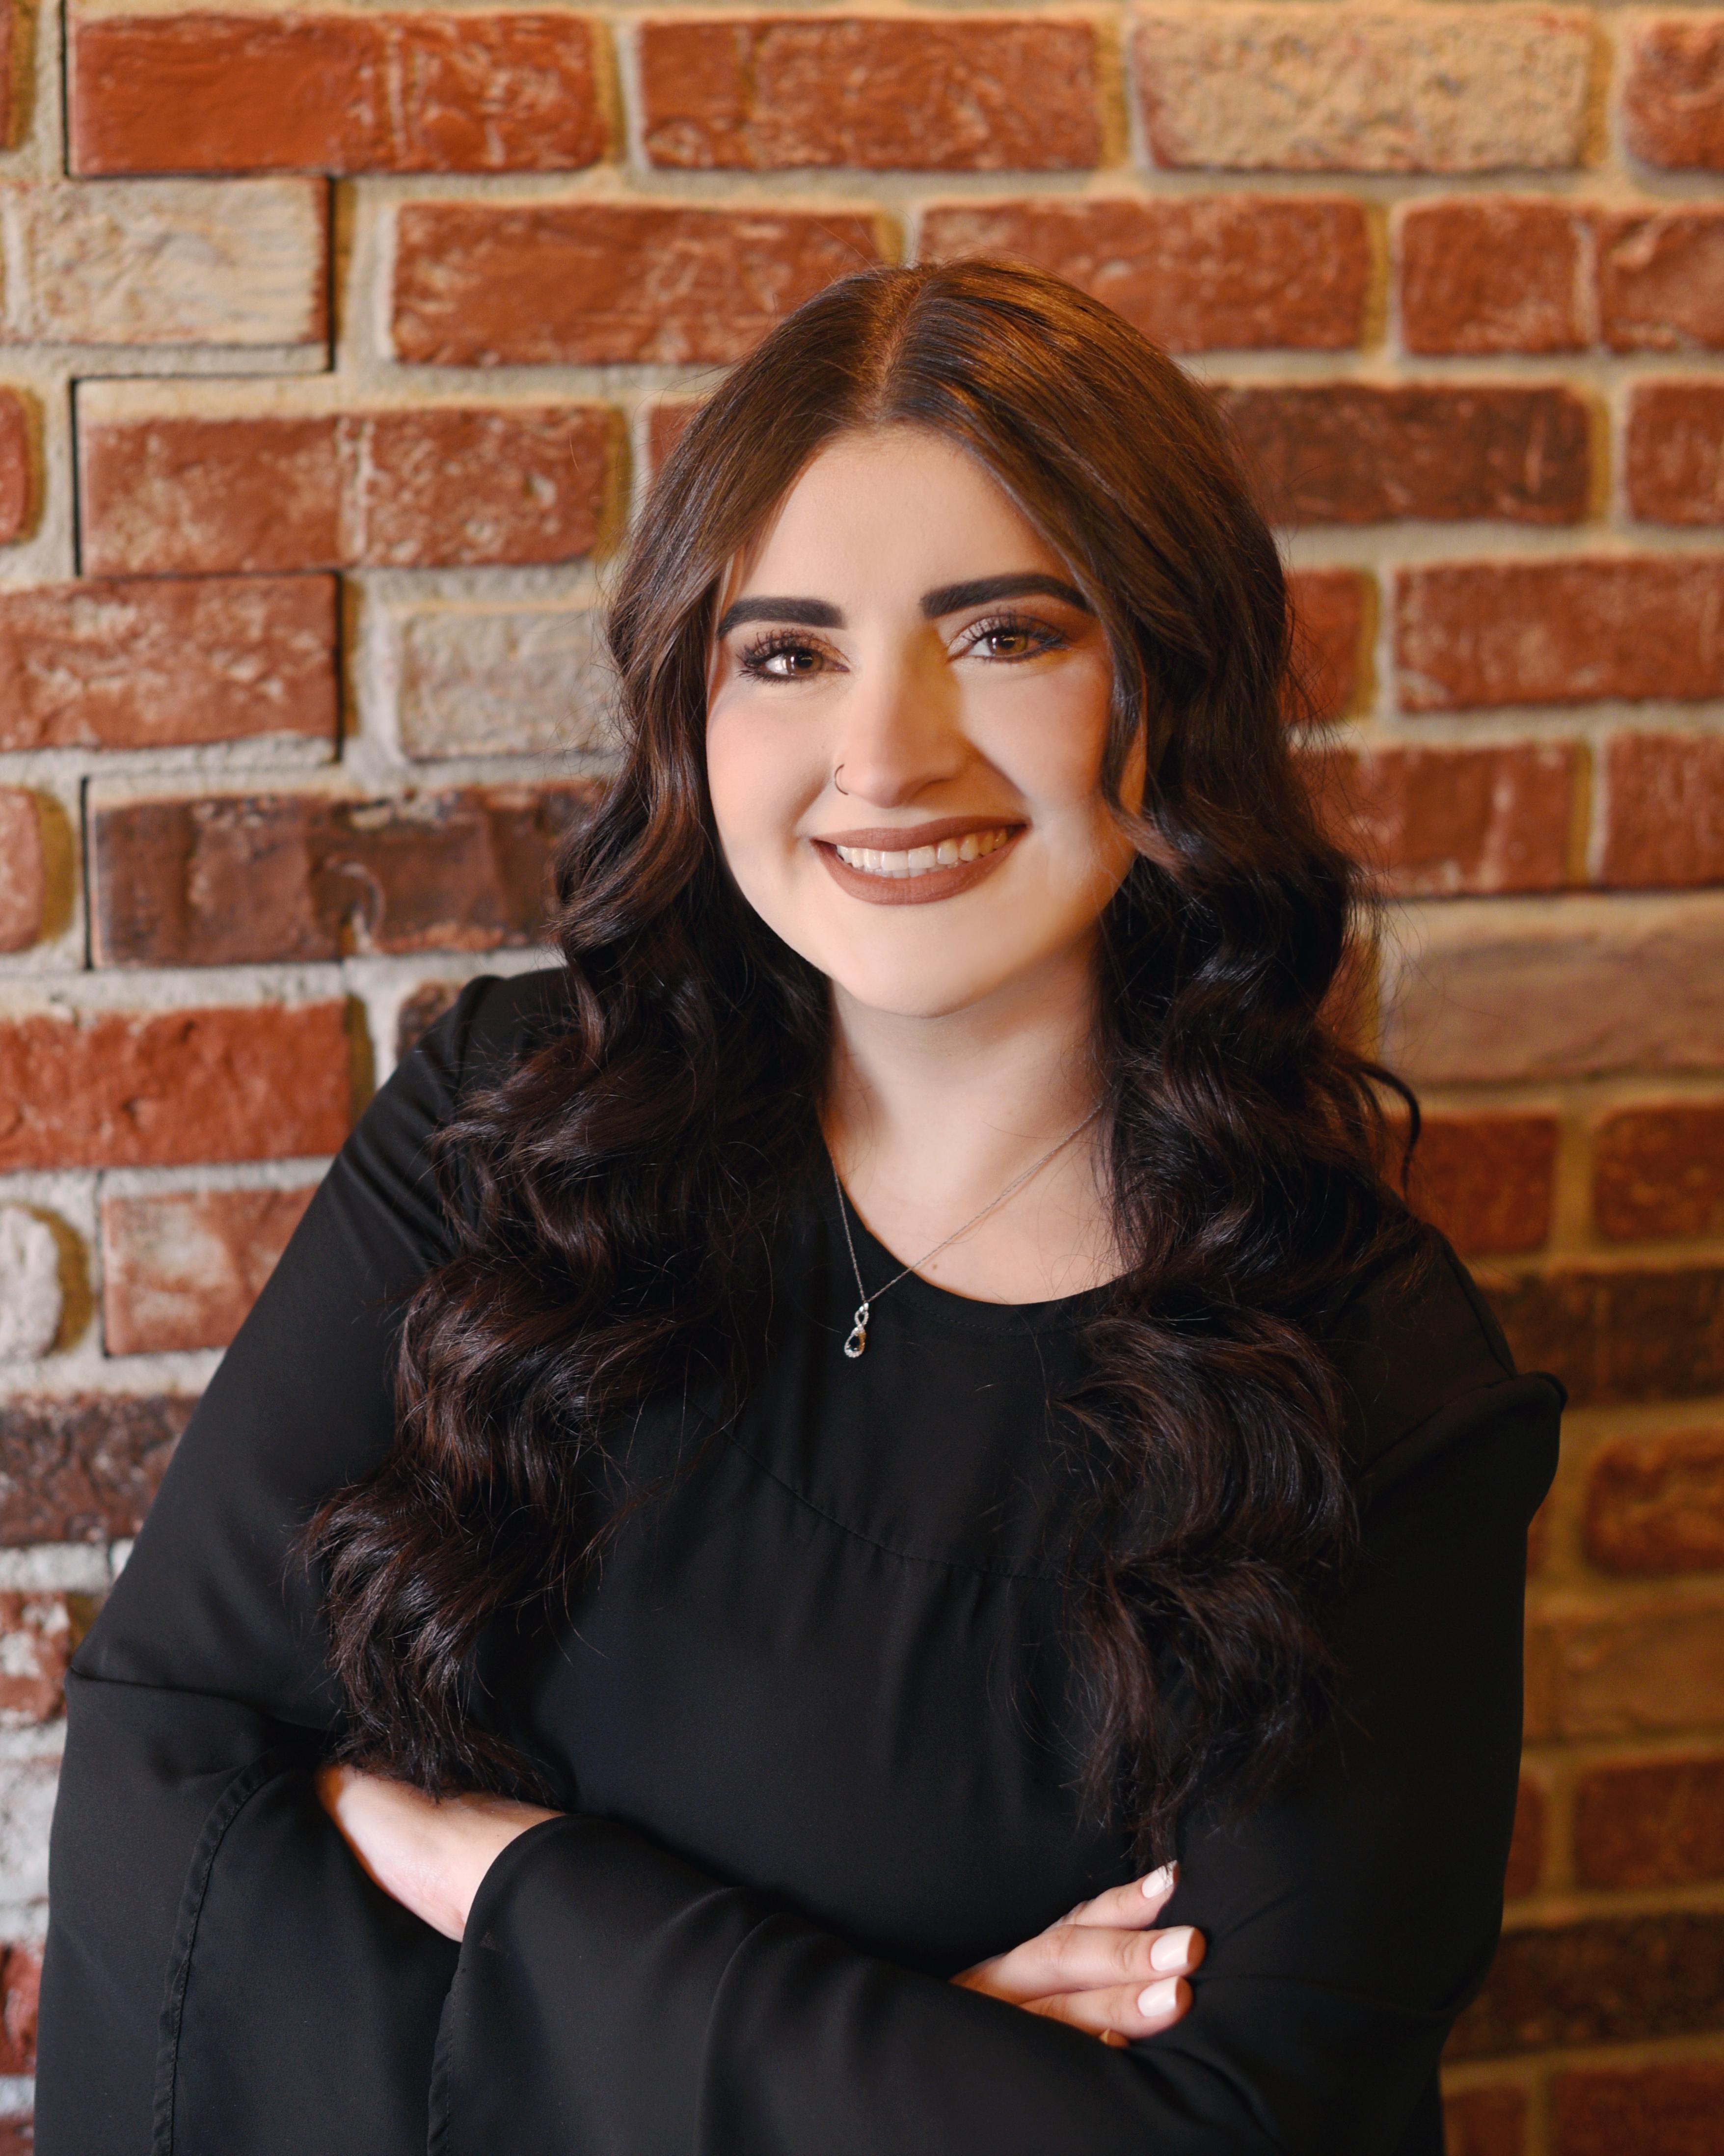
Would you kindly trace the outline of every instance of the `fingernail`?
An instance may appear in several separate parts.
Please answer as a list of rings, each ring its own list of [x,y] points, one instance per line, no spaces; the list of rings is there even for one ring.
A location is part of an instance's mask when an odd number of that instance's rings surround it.
[[[1142,1880],[1142,1891],[1147,1898],[1154,1898],[1167,1892],[1177,1877],[1177,1865],[1170,1864],[1159,1868]]]
[[[1151,1948],[1150,1958],[1152,1967],[1157,1969],[1182,1969],[1188,1959],[1193,1933],[1190,1928],[1180,1928],[1164,1933],[1157,1939]]]
[[[1147,2017],[1153,2017],[1170,2012],[1177,2004],[1178,1978],[1170,1978],[1147,1987],[1140,1994],[1137,2003],[1139,2012]]]

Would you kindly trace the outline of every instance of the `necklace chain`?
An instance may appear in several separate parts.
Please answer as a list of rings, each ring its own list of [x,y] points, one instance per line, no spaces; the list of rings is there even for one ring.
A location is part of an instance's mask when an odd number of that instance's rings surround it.
[[[1083,1132],[1101,1111],[1100,1104],[1037,1160],[1012,1180],[989,1203],[911,1264],[906,1265],[870,1295],[864,1285],[849,1221],[849,1200],[836,1165],[829,1151],[839,1202],[840,1218],[859,1299],[851,1332],[844,1342],[844,1353],[850,1359],[859,1359],[865,1351],[871,1304],[912,1272],[917,1271],[1003,1204],[1045,1167]]]

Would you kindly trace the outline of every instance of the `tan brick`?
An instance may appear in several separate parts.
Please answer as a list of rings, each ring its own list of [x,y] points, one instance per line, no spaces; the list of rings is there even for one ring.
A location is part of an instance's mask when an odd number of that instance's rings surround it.
[[[1584,1532],[1585,1552],[1592,1563],[1611,1573],[1661,1575],[1724,1568],[1724,1429],[1704,1427],[1614,1437],[1594,1454],[1588,1477]]]
[[[1503,705],[1555,705],[1612,699],[1704,700],[1724,695],[1724,562],[1693,555],[1452,564],[1400,571],[1395,583],[1395,639],[1398,701],[1408,711],[1457,710]]]
[[[1708,382],[1660,382],[1638,385],[1632,394],[1624,447],[1626,495],[1632,514],[1650,521],[1680,526],[1724,525],[1724,384]]]
[[[1724,19],[1711,10],[1697,14],[1675,14],[1633,25],[1622,101],[1625,139],[1632,154],[1659,167],[1724,169]]]
[[[1410,518],[1441,520],[1496,518],[1540,525],[1573,523],[1586,514],[1590,482],[1589,420],[1581,398],[1567,389],[1499,386],[1461,388],[1333,383],[1316,386],[1255,387],[1229,389],[1222,396],[1272,517],[1278,522],[1362,524]]]
[[[1482,1114],[1471,1116],[1428,1115],[1424,1119],[1408,1194],[1417,1211],[1440,1228],[1463,1255],[1502,1255],[1538,1250],[1548,1239],[1552,1217],[1558,1128],[1555,1117],[1542,1115]]]
[[[1142,10],[1135,53],[1146,129],[1154,160],[1163,166],[1293,171],[1468,172],[1572,167],[1583,155],[1591,60],[1590,21],[1578,10],[1505,6],[1464,10],[1434,5],[1347,7],[1302,4],[1190,4]]]
[[[761,210],[741,212],[646,203],[408,203],[399,212],[391,336],[402,361],[469,367],[512,363],[729,362],[743,357],[779,318],[829,283],[880,259],[875,224],[867,216]]]
[[[1483,1992],[1460,2016],[1445,2055],[1450,2061],[1676,2035],[1724,2027],[1724,1915],[1707,1912],[1595,1918],[1563,1925],[1532,1926],[1505,1933]],[[1639,2149],[1631,2140],[1608,2144],[1615,2152]]]
[[[109,345],[290,346],[321,342],[327,335],[326,280],[327,206],[321,182],[283,179],[213,184],[207,181],[155,180],[103,186],[31,182],[0,187],[0,239],[5,259],[3,336],[8,341]]]
[[[748,169],[842,167],[934,170],[1060,170],[1093,167],[1102,152],[1095,29],[1080,20],[766,16],[746,20],[644,22],[638,33],[645,150],[649,163],[666,167]]]
[[[131,1354],[223,1347],[232,1339],[270,1274],[314,1194],[309,1187],[292,1189],[240,1189],[172,1192],[104,1198],[101,1207],[104,1341],[109,1354]]]
[[[1584,1886],[1636,1889],[1724,1878],[1724,1756],[1709,1754],[1601,1765],[1583,1773],[1576,1787],[1573,1834],[1576,1877]]]
[[[1507,1081],[1632,1071],[1724,1069],[1724,972],[1717,960],[1724,938],[1724,908],[1711,899],[1681,899],[1641,913],[1621,908],[1617,902],[1569,898],[1557,915],[1521,923],[1428,914],[1419,922],[1415,963],[1402,967],[1388,998],[1384,1054],[1424,1084]]]
[[[1724,1233],[1724,1103],[1671,1103],[1620,1110],[1603,1120],[1593,1144],[1593,1209],[1599,1232],[1613,1240],[1633,1240]]]
[[[1644,2066],[1571,2070],[1558,2074],[1552,2087],[1552,2156],[1714,2156],[1724,2142],[1724,2061],[1715,2060],[1665,2060]]]
[[[337,1150],[351,1122],[353,1093],[345,1004],[328,1002],[292,1008],[274,1006],[31,1015],[0,1020],[0,1170],[142,1165],[324,1155]]]
[[[588,752],[608,746],[613,682],[596,608],[567,607],[439,607],[403,613],[389,624],[395,716],[401,745],[410,757],[424,759],[470,754]]]
[[[1557,890],[1568,881],[1567,854],[1580,758],[1569,743],[1540,743],[1497,747],[1327,750],[1310,760],[1321,776],[1321,798],[1337,833],[1391,891],[1405,896]]]
[[[188,9],[183,13],[110,14],[74,23],[68,65],[72,171],[85,174],[320,170],[339,173],[572,169],[593,163],[606,150],[592,28],[582,17],[557,12],[244,13]]]
[[[0,750],[54,747],[152,748],[288,732],[334,739],[337,716],[336,589],[333,578],[320,577],[100,579],[0,593]]]
[[[1369,576],[1350,569],[1294,571],[1289,576],[1289,591],[1295,623],[1293,660],[1298,677],[1298,690],[1288,714],[1291,719],[1323,723],[1353,712],[1365,702],[1368,690],[1369,663],[1365,644],[1371,630],[1374,585]]]
[[[46,868],[36,796],[25,789],[0,787],[0,953],[23,950],[37,941],[41,934],[47,901]]]
[[[13,1547],[45,1542],[103,1542],[136,1534],[194,1403],[177,1396],[134,1397],[96,1394],[57,1398],[11,1397],[0,1400],[0,1544]]]
[[[1447,2156],[1524,2156],[1527,2107],[1525,2092],[1515,2086],[1473,2087],[1462,2092],[1446,2092],[1443,2101]]]
[[[1016,202],[936,207],[922,220],[920,253],[929,260],[983,254],[1024,261],[1061,276],[1106,304],[1165,350],[1179,353],[1219,348],[1343,349],[1362,339],[1372,275],[1371,246],[1362,206],[1345,198],[1224,195],[1183,198]]]
[[[1598,272],[1602,331],[1606,345],[1622,351],[1714,349],[1724,346],[1724,212],[1715,208],[1675,208],[1655,212],[1597,215]]]
[[[1401,332],[1403,343],[1412,352],[1434,354],[1562,352],[1580,350],[1589,341],[1588,292],[1588,251],[1580,220],[1565,203],[1504,197],[1417,203],[1405,212],[1399,227]]]

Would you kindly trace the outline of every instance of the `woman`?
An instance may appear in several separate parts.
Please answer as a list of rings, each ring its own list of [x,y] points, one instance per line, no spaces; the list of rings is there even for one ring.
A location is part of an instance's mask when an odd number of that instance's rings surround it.
[[[558,971],[470,987],[370,1109],[196,1415],[130,1564],[75,1665],[44,1991],[38,2131],[44,2156],[441,2150],[448,2156],[760,2156],[1440,2149],[1438,2054],[1493,1949],[1516,1780],[1524,1529],[1552,1475],[1559,1393],[1513,1366],[1464,1273],[1383,1183],[1379,1084],[1331,1024],[1358,895],[1289,763],[1287,608],[1280,565],[1208,400],[1119,320],[1052,279],[976,264],[857,276],[808,303],[702,409],[654,489],[611,617],[627,743],[622,773],[561,864]]]

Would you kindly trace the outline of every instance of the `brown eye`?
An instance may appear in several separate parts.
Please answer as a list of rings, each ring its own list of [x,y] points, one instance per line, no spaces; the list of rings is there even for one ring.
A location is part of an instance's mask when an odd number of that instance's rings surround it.
[[[813,676],[824,669],[826,655],[819,648],[802,639],[781,635],[763,639],[745,648],[739,657],[739,669],[747,677],[780,681]]]

